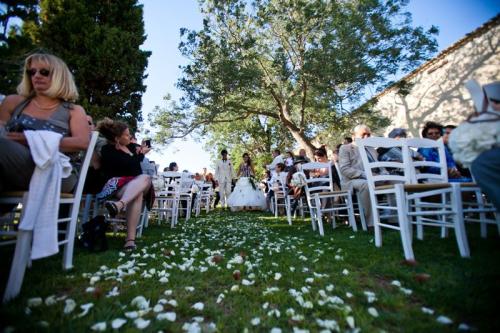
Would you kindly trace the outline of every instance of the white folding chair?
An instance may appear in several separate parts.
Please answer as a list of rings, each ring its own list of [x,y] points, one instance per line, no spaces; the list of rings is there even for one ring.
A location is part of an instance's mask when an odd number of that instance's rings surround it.
[[[275,218],[278,218],[279,214],[280,207],[283,207],[285,214],[287,217],[287,221],[290,225],[292,224],[291,219],[291,202],[290,197],[288,194],[288,188],[286,182],[287,173],[282,172],[275,183],[273,185],[274,196],[273,201],[273,206]]]
[[[454,228],[460,253],[464,257],[469,257],[470,254],[463,221],[460,191],[458,186],[447,182],[447,171],[445,162],[444,147],[442,142],[425,139],[416,139],[400,140],[374,137],[356,140],[367,177],[372,208],[375,232],[375,245],[379,248],[382,244],[381,227],[400,231],[405,256],[406,260],[415,260],[412,245],[412,224],[417,225],[417,238],[423,239],[423,226]],[[366,150],[367,147],[376,148],[393,148],[402,149],[403,161],[382,162],[369,160]],[[415,146],[433,148],[438,149],[441,162],[419,161],[413,161],[410,154],[410,148]],[[424,167],[439,167],[440,174],[432,174],[423,172],[417,173],[416,169]],[[381,220],[395,215],[398,219],[397,224],[391,224]],[[388,210],[396,213],[393,215],[380,215],[378,210]],[[383,168],[393,168],[398,171],[390,174],[383,172]],[[418,183],[423,181],[428,182],[425,184]]]
[[[355,222],[351,194],[349,190],[334,191],[334,188],[331,167],[330,163],[311,162],[303,165],[301,169],[304,174],[306,180],[306,184],[305,188],[307,201],[310,210],[311,220],[313,230],[316,230],[317,223],[320,236],[324,236],[324,231],[322,219],[323,214],[328,214],[332,217],[333,227],[336,228],[335,217],[335,213],[341,210],[346,210],[348,214],[349,223],[355,232],[358,229]],[[309,177],[315,169],[324,169],[328,169],[328,175],[318,178]],[[334,200],[336,199],[345,199],[343,200]]]
[[[206,183],[200,183],[198,184],[199,190],[196,197],[195,204],[195,216],[198,217],[200,213],[202,206],[205,208],[205,212],[208,214],[210,210],[210,207],[212,195],[212,184]]]
[[[158,223],[164,220],[168,221],[170,218],[171,228],[174,228],[178,221],[179,194],[177,182],[171,184],[166,184],[164,189],[156,193],[156,197],[155,199],[156,203],[151,210],[151,212],[156,213],[158,217]]]
[[[93,132],[80,169],[75,191],[72,193],[61,193],[60,205],[69,205],[69,217],[59,218],[57,223],[66,223],[65,230],[59,230],[58,233],[64,235],[64,239],[59,241],[57,245],[63,245],[63,267],[65,270],[73,268],[73,255],[76,227],[85,180],[92,155],[98,136],[98,132]],[[30,252],[33,235],[33,231],[19,230],[15,231],[11,230],[5,233],[0,230],[0,235],[16,236],[16,246],[9,276],[3,299],[4,303],[18,295],[21,289],[26,268],[30,261]],[[23,208],[30,192],[5,192],[0,194],[0,204],[21,204]],[[4,242],[0,243],[2,245],[13,243],[11,239]],[[21,221],[24,212],[21,207],[20,217],[19,221]]]
[[[182,173],[182,177],[176,181],[178,185],[176,188],[178,192],[177,196],[179,202],[178,211],[185,211],[185,221],[189,220],[191,216],[192,202],[191,188],[194,183],[194,180],[189,173]],[[186,202],[183,207],[182,202]]]

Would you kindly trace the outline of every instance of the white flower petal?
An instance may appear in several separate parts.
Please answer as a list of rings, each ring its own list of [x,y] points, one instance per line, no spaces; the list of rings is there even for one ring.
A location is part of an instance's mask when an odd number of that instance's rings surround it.
[[[368,313],[374,317],[378,317],[379,315],[377,310],[373,307],[369,307],[368,309]]]
[[[161,313],[157,315],[156,319],[159,320],[167,320],[173,322],[175,322],[176,318],[176,313],[174,312],[167,312],[165,313]]]
[[[97,323],[92,326],[91,327],[92,330],[97,331],[105,331],[106,329],[106,322],[99,322]]]
[[[146,328],[150,323],[152,321],[148,320],[144,320],[143,318],[138,318],[134,320],[134,324],[135,324],[137,328],[141,330]]]
[[[124,325],[127,321],[126,319],[121,318],[117,318],[112,321],[111,325],[113,329],[118,329]]]
[[[259,317],[256,317],[252,319],[251,322],[252,325],[255,326],[259,325],[261,321]]]
[[[204,304],[201,302],[197,302],[199,303],[196,303],[191,307],[196,310],[201,311],[204,309]]]
[[[421,310],[423,313],[427,314],[432,315],[434,314],[434,310],[426,307],[422,307]]]
[[[40,297],[36,297],[28,299],[27,304],[28,307],[35,307],[39,306],[43,303],[43,299]]]
[[[443,315],[441,315],[436,319],[438,323],[446,325],[452,324],[454,322],[451,319]]]
[[[153,311],[156,313],[162,312],[164,309],[163,305],[159,304],[157,304],[153,307]]]
[[[76,302],[72,299],[67,299],[65,300],[65,304],[64,311],[63,309],[64,314],[68,314],[72,312],[75,308],[76,306]]]

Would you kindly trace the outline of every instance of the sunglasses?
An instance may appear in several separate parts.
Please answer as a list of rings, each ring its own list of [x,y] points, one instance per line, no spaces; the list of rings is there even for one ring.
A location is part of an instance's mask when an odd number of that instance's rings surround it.
[[[38,70],[34,68],[30,69],[27,69],[26,72],[30,77],[33,77],[37,72],[41,75],[45,77],[48,77],[50,74],[50,70],[43,68]]]

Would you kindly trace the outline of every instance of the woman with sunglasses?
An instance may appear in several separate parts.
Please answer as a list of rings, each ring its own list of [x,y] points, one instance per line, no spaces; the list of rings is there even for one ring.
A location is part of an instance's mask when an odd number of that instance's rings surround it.
[[[24,133],[25,130],[46,130],[60,133],[63,137],[60,143],[60,150],[65,153],[75,153],[86,149],[89,143],[90,131],[84,110],[81,106],[74,104],[78,97],[78,92],[72,75],[67,66],[60,58],[49,54],[35,53],[25,59],[23,75],[20,83],[17,88],[17,95],[11,95],[6,97],[0,106],[0,127],[3,133],[0,138],[0,192],[6,190],[27,190],[35,167]],[[77,175],[73,173],[70,177],[62,180],[62,192],[71,192],[77,180]]]

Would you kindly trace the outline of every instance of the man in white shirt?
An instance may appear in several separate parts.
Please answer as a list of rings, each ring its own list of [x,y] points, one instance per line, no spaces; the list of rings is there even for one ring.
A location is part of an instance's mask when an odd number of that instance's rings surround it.
[[[216,162],[214,178],[218,184],[219,188],[220,202],[222,208],[227,207],[227,199],[231,192],[232,179],[234,178],[234,173],[233,166],[226,156],[228,155],[227,150],[223,149],[221,153],[222,158]]]
[[[284,161],[283,157],[282,157],[279,149],[275,149],[272,154],[273,158],[273,159],[272,163],[266,166],[267,169],[271,171],[274,171],[278,163],[283,163],[284,165]]]

